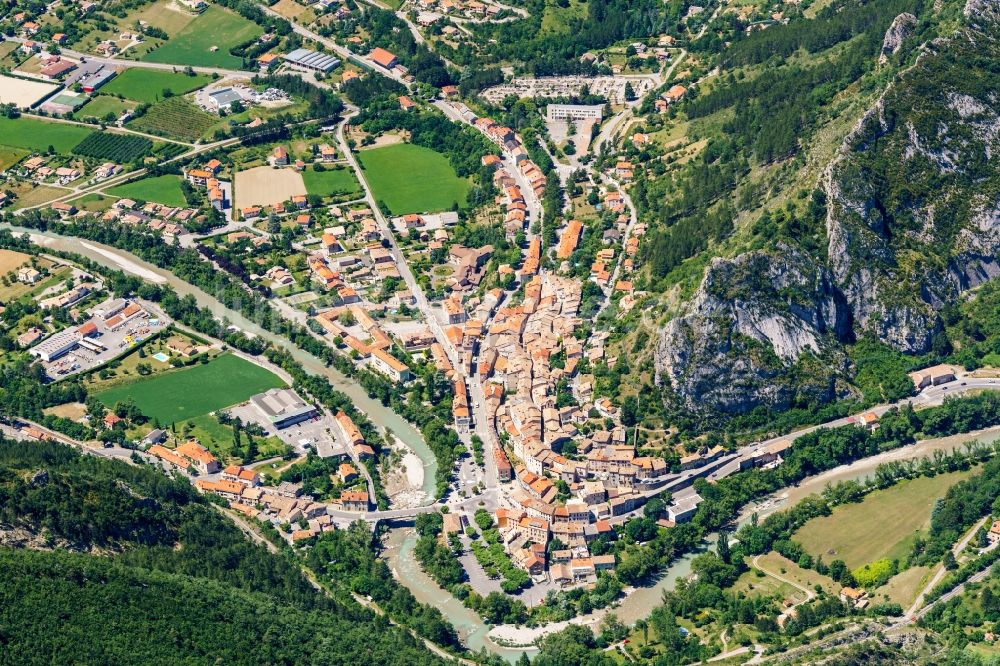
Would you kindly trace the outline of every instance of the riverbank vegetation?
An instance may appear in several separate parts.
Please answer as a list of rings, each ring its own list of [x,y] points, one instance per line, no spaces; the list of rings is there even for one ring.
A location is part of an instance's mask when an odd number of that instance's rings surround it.
[[[83,219],[59,226],[60,233],[103,243],[132,253],[195,286],[266,330],[287,339],[299,348],[358,381],[370,396],[391,407],[422,431],[437,460],[437,497],[444,496],[456,462],[465,449],[454,430],[443,425],[450,421],[450,414],[441,403],[431,402],[431,409],[424,402],[422,396],[435,394],[420,382],[412,382],[405,397],[399,393],[397,384],[378,373],[356,365],[350,358],[319,338],[306,327],[285,319],[268,301],[266,295],[250,289],[224,271],[218,271],[195,250],[166,244],[160,236],[132,227]],[[138,279],[120,275],[115,293],[134,293],[149,300],[158,301],[172,317],[197,331],[224,341],[254,356],[266,352],[269,359],[293,375],[295,381],[335,413],[342,409],[355,420],[370,445],[377,447],[380,439],[375,428],[346,395],[333,389],[327,380],[307,374],[287,351],[276,348],[260,338],[250,338],[237,332],[229,331],[206,310],[199,310],[193,297],[179,298],[169,289],[143,283]],[[47,213],[33,211],[17,218],[18,225],[45,230],[50,221]],[[32,247],[4,231],[0,238],[0,247]],[[448,390],[444,381],[436,383],[442,395]],[[92,262],[78,259],[79,263],[95,269]],[[442,423],[434,423],[440,412]]]
[[[382,435],[365,415],[357,409],[347,395],[334,389],[325,377],[307,373],[288,351],[258,337],[249,337],[240,331],[229,329],[227,322],[218,320],[208,309],[199,307],[193,296],[179,297],[170,287],[145,283],[138,278],[104,268],[85,258],[77,256],[67,257],[93,273],[103,275],[110,291],[120,296],[134,296],[158,303],[173,319],[201,334],[220,340],[234,348],[254,356],[264,354],[267,359],[290,374],[293,379],[293,388],[313,398],[333,412],[344,411],[352,418],[377,456],[381,453]],[[41,403],[32,400],[24,404],[16,403],[7,409],[15,407],[21,411],[12,414],[35,420],[30,414],[39,416],[39,420],[57,425],[67,434],[79,431],[80,426],[69,420],[42,414],[41,409],[68,402],[85,402],[87,393],[78,380],[45,385],[44,392],[55,391]],[[380,480],[376,461],[365,461],[375,486],[374,503],[383,509],[388,507],[388,499]],[[4,230],[0,230],[0,248],[18,248],[30,253],[37,252],[37,248]],[[29,358],[22,361],[29,371],[24,378],[38,384],[44,384],[39,370],[30,370]],[[222,273],[221,283],[232,284],[232,279]],[[69,392],[60,402],[56,402],[60,392]],[[310,337],[331,355],[332,350]],[[219,293],[206,287],[201,287],[209,293]],[[242,303],[233,292],[232,297],[238,303]],[[123,441],[120,436],[109,441]],[[0,413],[4,413],[4,406],[0,404]]]
[[[387,564],[377,557],[377,551],[374,546],[378,541],[366,524],[357,521],[348,529],[322,533],[302,556],[306,565],[320,576],[323,581],[334,586],[342,586],[356,594],[369,597],[399,623],[415,630],[419,635],[432,641],[438,645],[456,650],[462,650],[455,628],[448,623],[437,608],[417,602],[410,591],[396,581]]]
[[[418,515],[414,524],[419,537],[414,552],[416,558],[431,577],[446,589],[452,589],[466,579],[466,573],[456,557],[461,554],[461,545],[457,534],[450,535],[446,543],[443,533],[443,517],[441,513],[434,512]]]

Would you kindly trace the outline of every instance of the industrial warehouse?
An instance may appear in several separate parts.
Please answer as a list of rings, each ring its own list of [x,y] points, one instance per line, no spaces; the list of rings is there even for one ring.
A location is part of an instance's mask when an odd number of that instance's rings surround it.
[[[266,392],[258,394],[252,397],[250,401],[265,417],[267,423],[280,430],[313,418],[318,414],[317,408],[303,401],[292,389],[272,389]]]
[[[307,49],[301,48],[290,52],[283,56],[284,60],[292,64],[316,71],[327,73],[337,68],[340,64],[340,60],[334,57]]]

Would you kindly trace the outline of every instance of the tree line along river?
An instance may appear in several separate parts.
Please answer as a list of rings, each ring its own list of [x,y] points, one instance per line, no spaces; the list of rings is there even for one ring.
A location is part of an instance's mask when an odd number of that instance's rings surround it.
[[[369,396],[358,383],[277,335],[262,328],[203,291],[128,252],[90,241],[8,225],[0,225],[16,234],[28,234],[39,247],[80,255],[110,269],[123,271],[158,284],[168,285],[182,296],[192,296],[200,306],[213,312],[220,320],[224,318],[245,332],[256,335],[288,350],[307,371],[326,377],[377,425],[390,431],[420,458],[425,469],[423,489],[428,498],[433,497],[436,459],[419,432],[399,415]],[[505,647],[489,638],[490,627],[460,601],[442,588],[422,570],[412,553],[418,537],[411,528],[393,528],[386,537],[384,556],[400,583],[406,586],[419,601],[433,605],[455,626],[466,645],[472,650],[487,649],[513,661],[524,652],[536,652],[532,647]],[[932,454],[936,450],[951,451],[974,439],[989,443],[1000,438],[1000,427],[980,432],[922,441],[912,446],[887,452],[846,465],[805,480],[797,486],[746,507],[739,521],[744,522],[755,512],[761,515],[788,508],[834,482],[865,478],[884,462],[918,459]],[[677,560],[651,585],[635,589],[611,610],[627,625],[647,616],[652,608],[659,604],[661,593],[689,574],[691,561],[698,553],[692,553]],[[572,621],[583,624],[597,624],[607,611],[597,611]]]

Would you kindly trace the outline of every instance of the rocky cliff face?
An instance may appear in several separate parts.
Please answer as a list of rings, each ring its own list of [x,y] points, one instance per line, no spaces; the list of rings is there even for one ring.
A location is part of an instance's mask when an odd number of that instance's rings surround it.
[[[843,368],[843,361],[807,381],[787,382],[789,371],[805,355],[819,358],[832,344],[850,334],[849,312],[827,268],[815,265],[808,255],[791,245],[780,244],[772,251],[749,253],[730,260],[717,259],[711,264],[687,315],[669,322],[658,343],[657,370],[660,381],[668,378],[689,408],[709,407],[726,412],[744,412],[760,404],[784,409],[801,402],[835,398],[835,378]]]
[[[879,59],[879,64],[884,64],[888,62],[889,56],[896,54],[901,48],[905,40],[911,33],[917,23],[917,19],[913,14],[907,13],[902,13],[895,18],[885,35]]]
[[[713,261],[686,315],[670,322],[661,335],[656,354],[658,376],[689,408],[741,413],[760,405],[784,409],[798,399],[832,399],[843,393],[836,379],[850,376],[851,368],[844,363],[840,345],[855,337],[872,336],[905,353],[925,353],[943,327],[938,312],[962,292],[1000,274],[1000,97],[994,71],[1000,60],[1000,0],[969,0],[966,10],[968,29],[952,38],[934,42],[858,123],[819,183],[827,196],[827,258],[823,261],[796,249],[791,238],[770,250]],[[908,19],[899,17],[885,38],[891,50],[899,48]],[[802,363],[817,356],[824,362],[803,374]]]

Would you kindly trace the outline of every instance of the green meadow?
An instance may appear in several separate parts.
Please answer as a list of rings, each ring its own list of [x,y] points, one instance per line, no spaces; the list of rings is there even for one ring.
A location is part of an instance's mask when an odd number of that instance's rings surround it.
[[[212,76],[201,74],[189,75],[178,72],[134,68],[125,71],[101,88],[101,93],[120,96],[140,102],[153,103],[169,97],[163,93],[168,90],[173,95],[181,95],[205,86],[212,80]]]
[[[169,206],[177,207],[186,206],[186,200],[183,194],[180,177],[175,175],[163,175],[154,177],[142,179],[108,189],[108,193],[118,197],[158,203]]]
[[[229,53],[232,48],[262,34],[261,27],[228,10],[211,4],[203,13],[162,46],[146,55],[143,59],[147,61],[183,65],[237,69],[241,69],[243,65],[241,59]]]
[[[69,154],[75,146],[92,133],[90,129],[76,125],[38,120],[32,118],[22,117],[14,119],[0,116],[0,145],[37,151],[46,151],[50,145],[59,153]]]
[[[458,177],[445,156],[431,149],[411,144],[397,144],[383,147],[360,151],[358,156],[366,178],[376,199],[385,203],[394,216],[413,212],[430,213],[454,209],[455,205],[464,205],[471,184],[469,180]]]
[[[144,414],[165,424],[194,418],[244,401],[253,395],[273,388],[284,387],[285,383],[271,372],[231,354],[224,354],[207,363],[164,373],[130,383],[122,384],[96,394],[97,398],[110,407],[127,398],[132,398]]]

